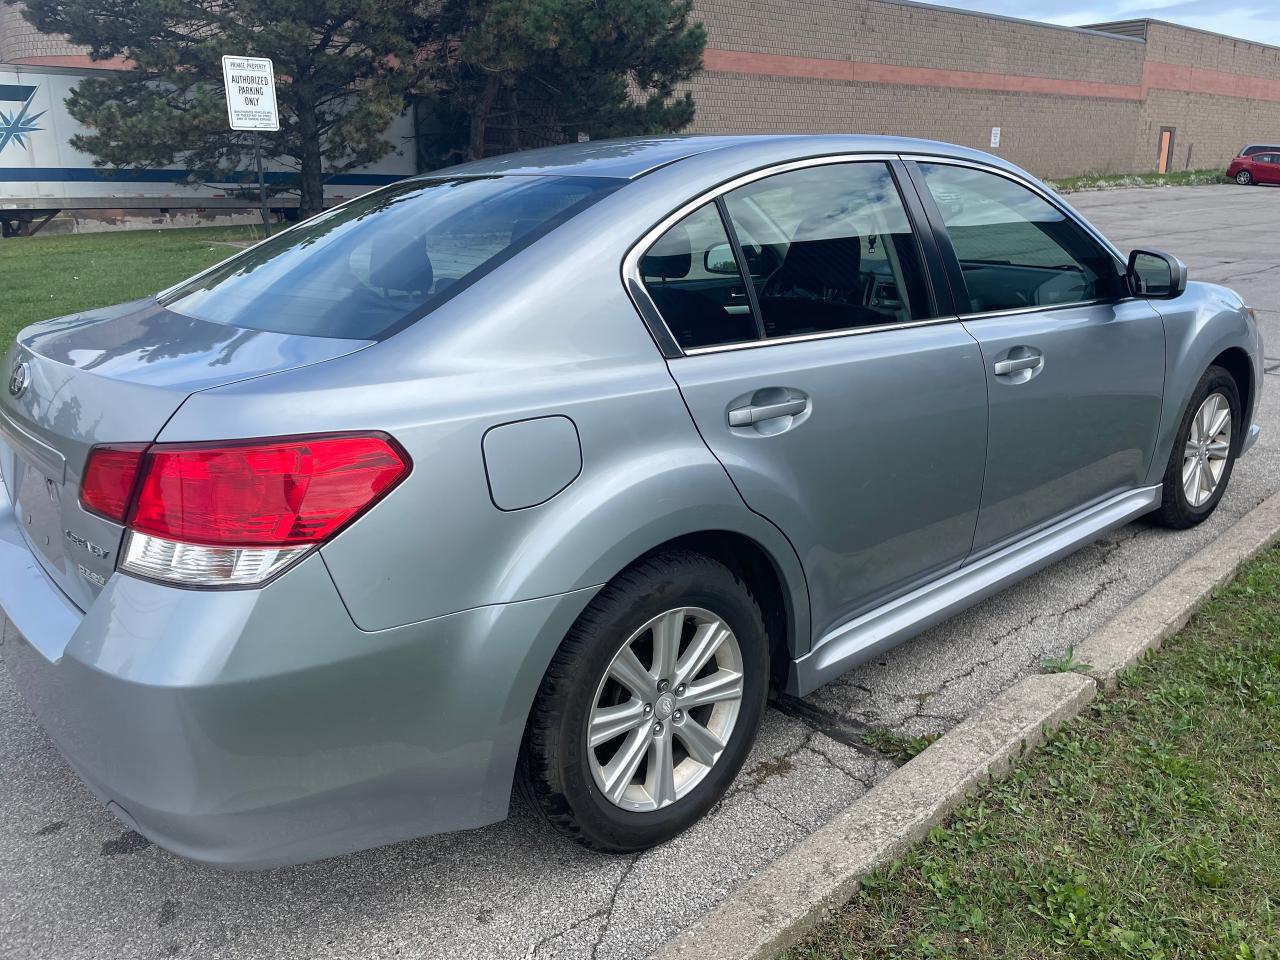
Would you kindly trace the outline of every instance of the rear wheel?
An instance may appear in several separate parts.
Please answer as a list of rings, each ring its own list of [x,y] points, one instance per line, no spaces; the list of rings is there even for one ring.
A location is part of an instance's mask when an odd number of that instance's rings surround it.
[[[1181,529],[1200,524],[1213,513],[1226,490],[1239,446],[1237,435],[1242,428],[1240,396],[1235,381],[1225,369],[1212,365],[1205,373],[1193,394],[1184,415],[1163,480],[1162,506],[1155,517],[1166,526]]]
[[[694,824],[723,796],[749,752],[764,708],[769,670],[768,644],[760,609],[745,585],[723,564],[691,551],[670,551],[638,562],[601,590],[567,636],[546,674],[528,723],[519,772],[520,789],[553,828],[586,846],[618,853],[644,849],[666,841]]]
[[[1236,174],[1235,179],[1238,184],[1245,185],[1249,185],[1253,179],[1248,170],[1241,170]]]

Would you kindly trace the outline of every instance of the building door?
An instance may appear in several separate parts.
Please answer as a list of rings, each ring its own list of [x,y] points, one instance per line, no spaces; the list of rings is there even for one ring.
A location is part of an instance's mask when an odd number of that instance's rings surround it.
[[[1170,173],[1173,166],[1173,153],[1176,128],[1170,127],[1162,127],[1160,131],[1157,164],[1158,172],[1162,174]]]

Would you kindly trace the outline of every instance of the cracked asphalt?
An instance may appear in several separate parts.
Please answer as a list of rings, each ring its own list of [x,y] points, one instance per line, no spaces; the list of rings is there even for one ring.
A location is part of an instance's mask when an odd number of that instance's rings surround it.
[[[1123,249],[1143,243],[1172,251],[1188,262],[1193,278],[1230,283],[1260,311],[1271,359],[1260,417],[1265,432],[1252,453],[1237,465],[1228,494],[1212,520],[1194,531],[1172,533],[1137,522],[818,691],[803,702],[782,701],[767,713],[760,741],[733,791],[705,821],[669,845],[637,856],[611,857],[583,851],[544,832],[517,802],[508,821],[482,830],[425,839],[300,867],[250,874],[215,871],[180,860],[124,829],[81,787],[0,671],[0,958],[302,957],[427,958],[591,957],[612,960],[642,957],[724,897],[729,891],[887,775],[895,765],[860,742],[867,727],[918,736],[944,732],[1049,657],[1057,657],[1280,486],[1280,249],[1275,241],[1280,189],[1222,186],[1077,194],[1070,199]]]

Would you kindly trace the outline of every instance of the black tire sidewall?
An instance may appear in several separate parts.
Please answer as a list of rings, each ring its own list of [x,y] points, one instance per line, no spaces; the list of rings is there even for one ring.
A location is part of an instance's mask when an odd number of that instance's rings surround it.
[[[1229,483],[1244,432],[1242,403],[1235,380],[1225,369],[1213,365],[1203,375],[1186,408],[1171,452],[1164,479],[1163,514],[1167,522],[1176,527],[1189,527],[1201,523],[1212,514],[1224,495]],[[1192,507],[1187,499],[1182,483],[1182,468],[1185,447],[1188,441],[1193,418],[1207,397],[1214,392],[1222,393],[1227,399],[1232,414],[1232,429],[1231,444],[1223,474],[1211,498],[1202,507]]]
[[[585,630],[576,632],[572,668],[580,682],[551,692],[550,701],[539,705],[559,715],[554,734],[557,745],[547,774],[571,812],[580,841],[597,848],[623,852],[648,848],[675,836],[703,817],[726,792],[750,752],[766,701],[769,673],[769,649],[759,608],[743,584],[725,566],[702,557],[694,562],[676,557],[640,565],[640,582],[625,581],[601,600]],[[648,812],[627,811],[611,803],[597,787],[589,767],[586,728],[598,686],[613,657],[632,633],[653,617],[678,606],[701,607],[721,618],[734,633],[743,658],[744,690],[739,713],[727,748],[701,782],[684,798],[660,810]]]

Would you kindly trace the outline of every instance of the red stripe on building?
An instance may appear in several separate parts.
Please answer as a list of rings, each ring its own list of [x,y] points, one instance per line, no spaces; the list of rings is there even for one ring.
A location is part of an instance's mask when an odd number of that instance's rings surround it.
[[[740,74],[946,88],[1141,101],[1150,89],[1224,96],[1256,100],[1280,101],[1280,80],[1183,66],[1156,61],[1144,62],[1141,85],[923,67],[770,54],[709,48],[704,53],[704,66],[708,71]]]

